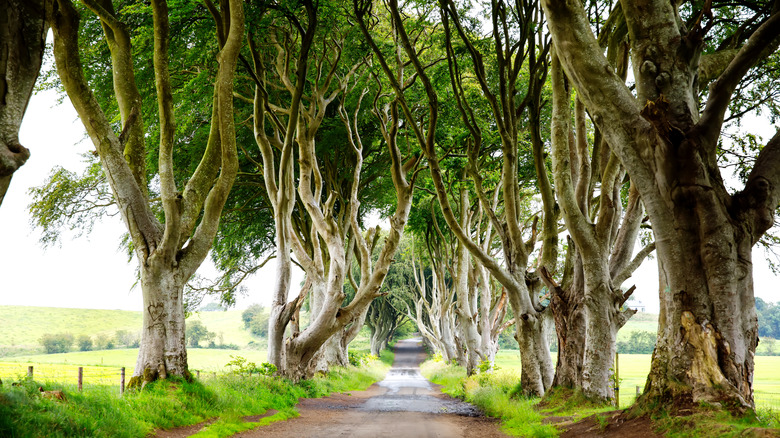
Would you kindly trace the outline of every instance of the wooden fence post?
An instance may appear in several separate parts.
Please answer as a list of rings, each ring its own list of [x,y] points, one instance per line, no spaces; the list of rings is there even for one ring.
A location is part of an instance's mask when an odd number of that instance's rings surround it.
[[[29,366],[28,367],[28,371],[27,376],[29,379],[33,379],[33,366],[31,365]]]
[[[619,376],[619,355],[616,351],[615,356],[615,375],[614,380],[615,386],[614,391],[615,389],[615,407],[620,410],[619,391],[619,387],[620,383]]]
[[[78,370],[78,391],[80,392],[82,391],[83,383],[83,367],[79,367]]]
[[[125,370],[126,372],[125,367],[122,367],[121,369],[120,384],[120,396],[122,396],[125,390],[125,375],[126,377]]]

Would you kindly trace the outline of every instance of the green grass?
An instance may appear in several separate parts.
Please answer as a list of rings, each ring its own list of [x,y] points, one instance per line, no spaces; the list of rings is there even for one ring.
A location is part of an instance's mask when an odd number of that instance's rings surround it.
[[[528,399],[519,395],[520,359],[517,351],[505,350],[499,352],[496,358],[497,371],[492,374],[482,374],[466,378],[464,368],[430,360],[421,365],[422,374],[432,382],[442,385],[442,390],[449,395],[463,399],[479,407],[487,414],[502,419],[502,429],[508,434],[526,437],[557,436],[558,432],[554,426],[542,424],[542,419],[549,416],[572,417],[574,421],[592,415],[614,410],[611,406],[593,404],[580,395],[570,390],[557,389],[545,396],[544,404],[539,404],[540,399]],[[697,412],[693,417],[674,417],[663,412],[653,413],[654,424],[667,436],[677,438],[741,436],[747,429],[764,428],[780,429],[780,406],[776,401],[780,391],[780,357],[757,356],[754,382],[757,417],[736,418],[721,410]],[[620,355],[621,407],[627,409],[635,400],[635,386],[639,385],[642,391],[650,366],[651,355]],[[608,421],[597,415],[595,420]],[[775,400],[769,398],[774,391]]]
[[[331,393],[365,389],[384,375],[389,367],[384,362],[376,361],[364,367],[337,368],[326,376],[320,376],[295,384],[287,380],[274,377],[250,377],[233,374],[223,374],[191,383],[173,379],[148,385],[141,391],[128,392],[120,398],[114,386],[91,385],[82,392],[77,391],[75,384],[56,384],[22,379],[22,386],[0,385],[0,436],[16,438],[40,436],[41,431],[46,431],[46,437],[144,437],[157,428],[165,429],[198,423],[218,416],[220,420],[204,429],[198,436],[207,437],[223,437],[244,430],[297,415],[293,407],[301,397],[321,397]],[[47,390],[62,389],[68,402],[55,401],[41,397],[37,390],[40,384]],[[261,414],[273,408],[280,412],[257,423],[244,423],[241,417]]]
[[[40,347],[39,340],[44,334],[50,334],[62,332],[69,332],[75,336],[100,334],[113,335],[118,330],[127,330],[133,332],[140,330],[142,319],[141,312],[114,310],[75,309],[42,307],[13,306],[0,306],[0,332],[0,346],[9,347]]]
[[[502,430],[511,435],[527,437],[554,437],[558,435],[558,431],[554,426],[541,424],[543,416],[533,407],[539,400],[513,396],[513,392],[519,380],[519,373],[514,370],[500,370],[491,374],[483,374],[466,378],[465,371],[462,367],[446,364],[440,361],[428,360],[421,365],[421,373],[432,382],[443,386],[442,391],[452,396],[460,398],[480,408],[488,415],[502,420]]]
[[[637,313],[632,317],[629,320],[621,329],[618,333],[617,338],[618,341],[626,341],[629,339],[631,332],[638,331],[647,331],[652,333],[656,333],[658,328],[658,315],[656,314],[643,312],[641,313]]]
[[[780,356],[755,356],[754,393],[757,409],[771,409],[780,411]],[[620,406],[624,408],[631,405],[636,397],[636,387],[639,386],[640,392],[644,390],[646,379],[650,369],[651,355],[631,354],[623,354],[619,356],[620,398]],[[518,350],[500,350],[496,356],[496,364],[499,368],[506,369],[520,370],[520,358]]]
[[[114,368],[126,367],[128,374],[134,369],[139,349],[115,349],[85,352],[75,352],[55,354],[44,354],[6,358],[0,364],[0,378],[7,374],[2,370],[9,367],[16,368],[21,367],[25,369],[27,365],[50,364],[116,367]],[[263,350],[232,350],[187,348],[188,362],[190,370],[199,370],[207,372],[219,372],[224,370],[225,364],[231,360],[230,355],[238,355],[246,358],[250,361],[260,364],[267,361],[267,352]]]
[[[131,333],[139,332],[142,325],[142,312],[115,310],[78,309],[18,306],[0,306],[0,341],[0,357],[28,353],[32,351],[43,351],[39,341],[43,335],[67,332],[76,336],[87,335],[93,338],[99,334],[113,337],[118,330],[125,330]],[[258,342],[262,339],[244,329],[240,309],[231,311],[201,312],[193,314],[186,321],[200,320],[209,331],[216,333],[218,342],[221,334],[223,343],[245,347],[251,342]]]

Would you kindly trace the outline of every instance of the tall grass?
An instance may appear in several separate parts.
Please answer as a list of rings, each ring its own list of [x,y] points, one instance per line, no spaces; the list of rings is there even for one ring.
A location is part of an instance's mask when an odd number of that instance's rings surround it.
[[[467,402],[471,403],[483,410],[487,415],[501,419],[502,423],[502,428],[506,433],[517,436],[530,437],[554,437],[558,435],[558,430],[554,426],[541,424],[543,417],[534,407],[540,400],[531,398],[525,398],[518,395],[517,386],[519,379],[519,374],[512,370],[500,370],[490,374],[482,374],[466,378],[465,370],[461,367],[454,365],[449,365],[439,361],[425,361],[421,366],[421,373],[428,379],[437,384],[442,385],[442,391],[452,396],[460,398]]]
[[[221,420],[205,428],[199,436],[215,437],[228,436],[236,432],[297,415],[294,408],[300,398],[325,396],[331,393],[364,389],[384,375],[388,368],[385,362],[375,361],[363,367],[336,368],[326,376],[320,376],[294,384],[288,380],[275,377],[250,377],[234,374],[226,374],[190,383],[180,379],[170,379],[150,384],[140,391],[128,392],[120,398],[114,386],[93,386],[80,393],[75,385],[44,383],[25,379],[18,382],[21,386],[11,386],[7,380],[0,388],[0,436],[13,438],[36,437],[144,437],[155,430],[195,424],[218,416]],[[43,397],[38,390],[40,385],[46,390],[61,389],[66,397],[64,402]],[[280,412],[256,423],[245,423],[241,417],[262,414],[271,408]]]

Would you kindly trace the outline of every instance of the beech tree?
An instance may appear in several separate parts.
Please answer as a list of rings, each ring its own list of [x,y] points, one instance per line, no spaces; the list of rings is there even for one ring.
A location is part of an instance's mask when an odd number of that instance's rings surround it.
[[[49,26],[46,18],[51,14],[52,0],[21,1],[17,0],[1,0],[0,5],[0,206],[9,187],[13,173],[26,163],[31,151],[19,143],[19,129],[41,67],[45,45],[45,41]]]
[[[242,1],[221,1],[219,8],[210,4],[217,26],[219,68],[214,84],[209,137],[198,165],[187,181],[179,183],[174,176],[175,110],[169,66],[170,40],[170,22],[168,6],[164,0],[152,2],[154,52],[153,66],[160,134],[156,166],[162,208],[158,215],[149,194],[147,143],[143,123],[142,97],[136,85],[132,29],[123,20],[123,10],[117,11],[109,0],[84,1],[85,7],[99,18],[108,47],[113,77],[113,94],[119,114],[119,127],[112,123],[112,117],[100,104],[84,73],[79,42],[80,13],[69,0],[58,0],[50,20],[54,35],[54,57],[61,82],[91,138],[122,218],[129,232],[133,250],[138,260],[144,301],[142,338],[137,364],[129,386],[141,386],[150,381],[174,375],[188,377],[183,298],[183,288],[207,255],[216,234],[221,212],[237,172],[235,130],[233,118],[233,81],[236,64],[243,40],[244,20]]]
[[[287,11],[284,24],[275,24],[267,33],[275,54],[264,54],[251,36],[255,85],[254,108],[255,138],[261,153],[265,186],[274,211],[279,280],[274,291],[269,332],[269,359],[283,374],[295,379],[306,378],[335,359],[326,356],[335,350],[323,347],[329,342],[342,343],[335,335],[345,329],[359,331],[372,300],[380,295],[380,288],[400,241],[409,212],[413,185],[407,178],[419,161],[414,155],[405,160],[397,143],[399,120],[394,104],[383,97],[381,90],[375,95],[372,105],[391,161],[388,172],[395,189],[395,209],[390,221],[391,226],[376,262],[372,261],[370,241],[358,224],[358,195],[366,145],[362,143],[358,115],[366,92],[357,79],[366,62],[358,59],[348,64],[343,49],[348,35],[321,28],[321,20],[334,19],[326,15],[331,11],[311,1],[302,1],[301,8]],[[329,190],[320,170],[320,160],[315,147],[315,139],[330,104],[335,106],[347,130],[346,139],[354,154],[351,183],[348,197],[339,199],[336,191]],[[291,218],[297,196],[312,224],[307,243],[314,249],[308,253],[300,236],[294,233]],[[354,298],[345,304],[344,284],[347,279],[348,255],[355,250],[361,273]],[[308,294],[310,303],[311,321],[308,327],[285,339],[284,332]],[[291,252],[306,273],[306,283],[297,297],[289,302]],[[282,103],[273,102],[270,90],[279,88],[288,94]],[[344,100],[356,93],[355,111],[347,110]],[[292,159],[297,144],[297,166]],[[351,333],[341,333],[349,339]]]
[[[542,245],[539,264],[555,271],[557,254],[558,214],[544,159],[541,119],[542,107],[542,89],[546,79],[549,41],[541,32],[541,11],[535,2],[513,4],[500,1],[491,3],[490,49],[483,49],[479,37],[465,27],[464,21],[454,1],[440,1],[453,95],[464,124],[471,136],[468,151],[468,176],[472,179],[480,205],[498,234],[502,244],[504,267],[473,242],[469,242],[463,227],[448,218],[448,224],[466,247],[505,288],[516,317],[516,338],[520,347],[522,367],[521,384],[526,394],[542,395],[552,383],[553,371],[547,343],[544,338],[544,309],[539,300],[541,284],[536,273],[529,271],[529,259],[536,244],[539,232],[536,219],[532,223],[530,232],[524,232],[521,202],[519,158],[521,145],[526,137],[531,145],[536,180],[543,207],[541,234]],[[500,183],[493,191],[501,199],[502,213],[496,214],[496,202],[491,203],[480,164],[484,150],[485,131],[473,108],[475,97],[468,96],[464,82],[463,66],[458,64],[453,37],[458,36],[472,63],[469,73],[475,77],[495,124],[492,129],[500,140],[502,164]],[[440,190],[439,197],[446,219],[450,210]],[[428,159],[435,162],[436,157],[429,154]]]
[[[580,3],[551,0],[542,1],[560,64],[608,145],[626,169],[647,210],[655,237],[659,271],[660,312],[658,338],[646,387],[640,402],[665,404],[679,407],[704,402],[742,409],[754,407],[752,387],[755,348],[758,342],[752,278],[751,248],[772,225],[780,194],[780,131],[759,152],[742,190],[729,193],[718,165],[716,152],[729,102],[740,81],[760,61],[775,52],[780,42],[780,12],[776,2],[742,9],[731,50],[720,53],[720,68],[702,71],[708,33],[731,34],[728,29],[718,29],[720,8],[735,6],[713,2],[683,10],[681,4],[653,0],[642,2],[624,0],[618,5],[626,23],[637,95],[633,94],[606,59],[591,30],[585,11]],[[701,102],[699,86],[711,80]]]
[[[614,397],[610,370],[614,368],[617,332],[637,310],[623,307],[635,288],[624,292],[620,287],[655,247],[654,243],[647,244],[632,260],[635,244],[643,217],[642,205],[636,187],[626,180],[626,175],[616,156],[610,152],[606,144],[590,147],[587,140],[586,113],[580,101],[576,99],[574,125],[570,112],[571,95],[564,81],[557,58],[552,60],[551,79],[553,88],[552,157],[556,192],[570,236],[566,266],[561,287],[543,268],[542,275],[551,290],[551,308],[555,317],[559,351],[559,358],[554,385],[580,389],[586,397],[606,402]],[[593,197],[594,179],[600,181],[598,197]],[[624,213],[621,192],[627,188],[628,197]],[[625,73],[626,56],[619,71]],[[590,163],[599,163],[593,170]]]
[[[400,263],[411,263],[411,268],[408,273],[410,289],[405,295],[404,302],[407,316],[416,323],[424,339],[445,361],[456,360],[471,375],[487,363],[492,368],[498,347],[498,336],[515,321],[504,321],[507,309],[507,297],[502,287],[497,287],[487,271],[467,250],[447,227],[439,208],[438,200],[435,195],[426,199],[419,195],[415,201],[409,227],[417,244],[406,251]],[[467,218],[461,223],[485,252],[494,255],[498,246],[494,228],[478,203],[472,204],[469,200],[468,182],[461,171],[451,171],[444,174],[449,178],[447,184],[460,198],[457,205],[460,217]],[[450,171],[458,168],[456,161]],[[498,201],[494,195],[494,204]]]

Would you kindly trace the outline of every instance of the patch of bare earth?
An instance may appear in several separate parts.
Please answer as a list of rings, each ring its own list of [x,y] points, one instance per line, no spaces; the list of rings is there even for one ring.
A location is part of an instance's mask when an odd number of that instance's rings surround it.
[[[571,418],[557,417],[560,421],[555,421],[556,417],[550,417],[545,421],[556,425],[562,432],[560,437],[564,438],[587,437],[630,438],[654,438],[663,436],[653,432],[653,424],[649,416],[631,417],[625,411],[614,411],[590,416],[572,423]]]

